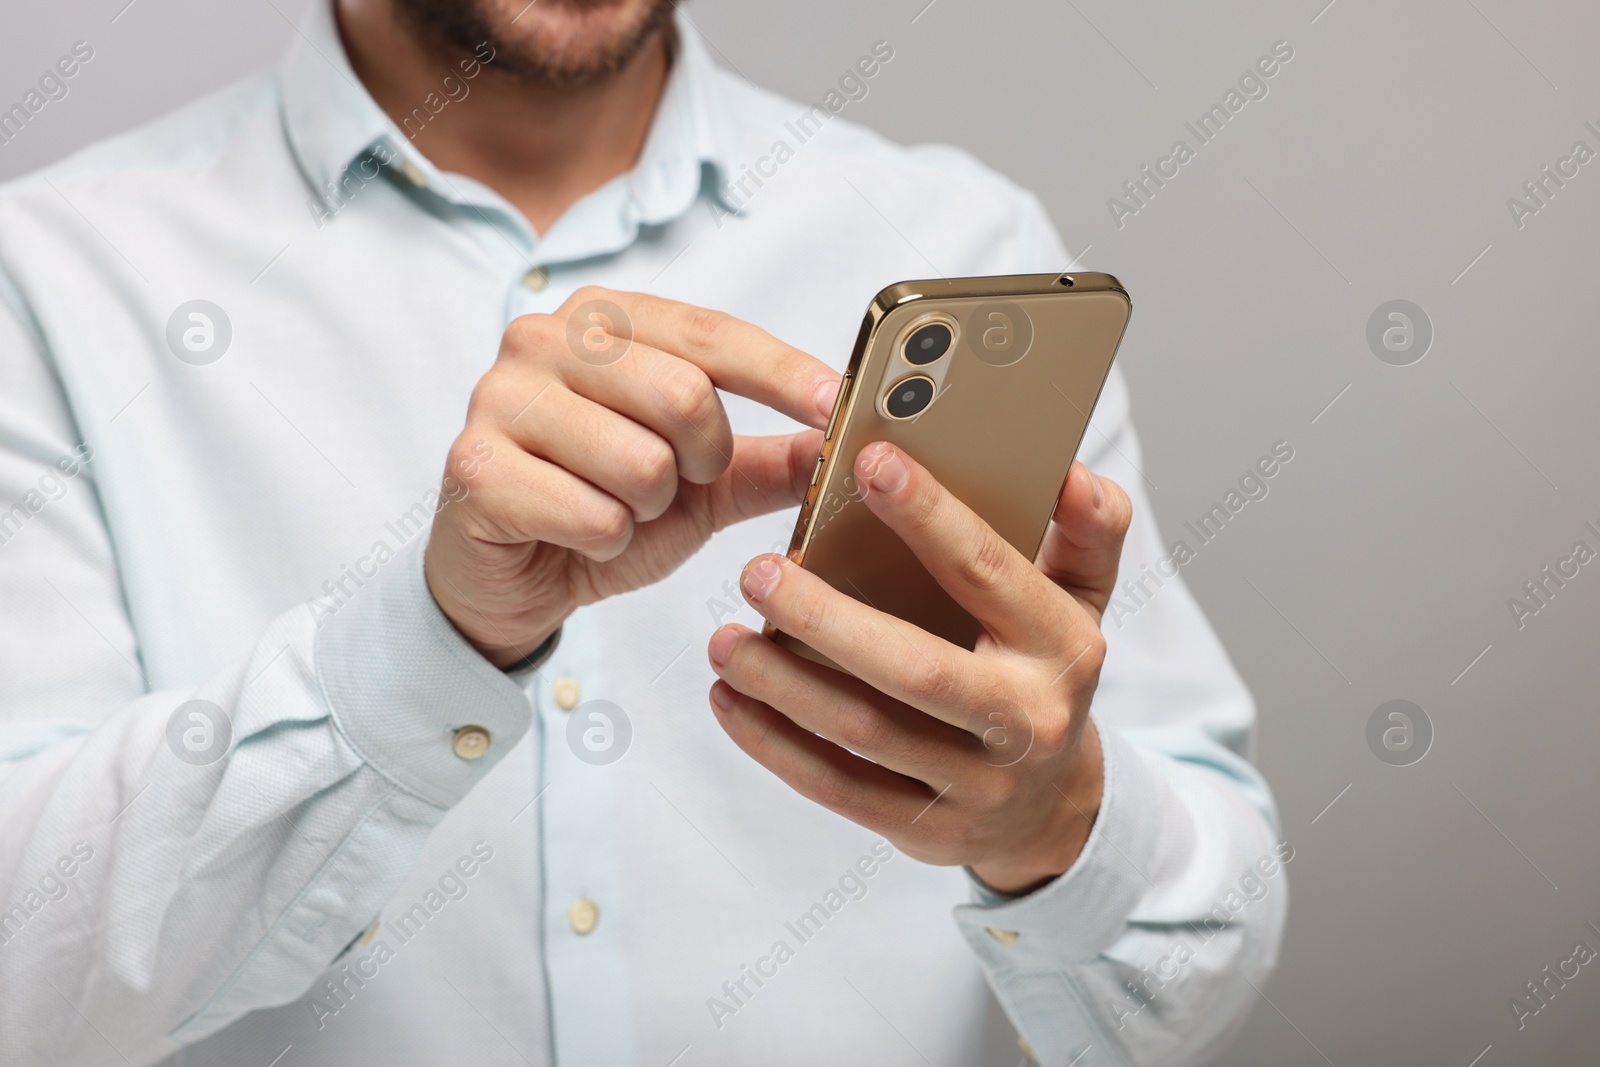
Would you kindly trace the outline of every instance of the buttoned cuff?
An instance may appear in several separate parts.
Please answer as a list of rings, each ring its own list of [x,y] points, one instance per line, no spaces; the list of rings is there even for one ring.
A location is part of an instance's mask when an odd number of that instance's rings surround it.
[[[1104,783],[1100,811],[1082,851],[1068,871],[1036,890],[1020,897],[1003,894],[972,878],[975,903],[956,907],[954,916],[965,937],[986,967],[998,973],[1013,970],[1051,970],[1095,959],[1121,937],[1129,917],[1150,886],[1143,873],[1151,869],[1161,810],[1160,794],[1168,789],[1130,743],[1098,723],[1104,764]]]
[[[337,728],[358,754],[391,782],[441,808],[453,807],[518,741],[531,724],[532,710],[526,691],[472,648],[439,609],[423,573],[423,540],[406,547],[332,616],[323,617],[314,645],[315,669]]]

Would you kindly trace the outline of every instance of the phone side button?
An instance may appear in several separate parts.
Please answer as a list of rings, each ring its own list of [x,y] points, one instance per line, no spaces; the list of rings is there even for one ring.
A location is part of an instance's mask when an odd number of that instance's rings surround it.
[[[845,406],[853,376],[853,373],[846,372],[841,381],[839,391],[839,397],[826,428],[824,442],[831,441],[841,414]]]

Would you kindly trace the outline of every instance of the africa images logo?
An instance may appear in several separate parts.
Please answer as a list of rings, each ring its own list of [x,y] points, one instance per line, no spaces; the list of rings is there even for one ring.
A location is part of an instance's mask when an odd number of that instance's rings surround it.
[[[182,762],[195,766],[205,766],[216,762],[226,754],[232,741],[231,719],[220,705],[200,698],[179,705],[169,717],[166,729],[166,737],[170,751]]]
[[[169,348],[178,359],[188,364],[198,366],[214,363],[226,354],[232,339],[231,321],[222,308],[210,301],[197,299],[182,304],[172,312],[166,325],[165,336]]]

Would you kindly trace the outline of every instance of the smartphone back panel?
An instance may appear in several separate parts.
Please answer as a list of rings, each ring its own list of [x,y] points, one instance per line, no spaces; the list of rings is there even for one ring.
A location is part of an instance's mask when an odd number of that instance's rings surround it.
[[[1035,557],[1131,313],[1130,299],[1115,278],[1102,273],[908,281],[882,291],[869,308],[790,547],[790,557],[848,595],[969,649],[981,630],[978,622],[948,596],[909,549],[866,506],[854,472],[854,458],[869,442],[889,441],[917,460],[1030,561]],[[771,633],[776,641],[813,660],[838,666],[787,634]],[[945,354],[929,359],[949,334]]]

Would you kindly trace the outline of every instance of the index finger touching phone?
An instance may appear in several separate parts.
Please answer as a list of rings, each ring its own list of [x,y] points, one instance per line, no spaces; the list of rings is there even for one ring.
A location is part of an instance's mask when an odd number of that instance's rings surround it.
[[[574,292],[562,309],[567,315],[580,313],[586,304],[606,302],[624,313],[612,330],[626,330],[630,338],[690,362],[704,371],[717,388],[757,401],[811,427],[823,428],[830,418],[842,376],[820,360],[727,313],[646,294],[585,287]]]

